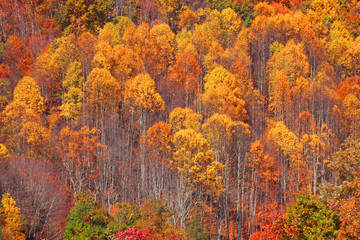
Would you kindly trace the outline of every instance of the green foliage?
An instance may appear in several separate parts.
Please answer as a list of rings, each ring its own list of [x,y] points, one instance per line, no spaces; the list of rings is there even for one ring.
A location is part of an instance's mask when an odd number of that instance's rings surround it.
[[[280,52],[284,47],[285,46],[277,41],[274,41],[269,47],[271,54],[274,54]]]
[[[232,7],[242,19],[244,24],[246,27],[250,26],[251,22],[255,17],[254,9],[254,5],[248,1],[244,1],[241,5],[233,5]]]
[[[209,8],[213,9],[217,9],[217,10],[221,11],[226,8],[231,6],[231,0],[208,0],[206,1]]]
[[[103,28],[99,31],[99,39],[101,40],[105,40],[102,38],[106,38],[109,33],[108,32],[109,29],[113,35],[113,36],[115,39],[115,43],[118,44],[122,43],[122,39],[125,29],[130,26],[135,26],[133,22],[127,17],[121,16],[120,16],[112,19],[112,21],[105,24]]]
[[[304,194],[300,194],[297,198],[296,203],[289,208],[284,217],[281,224],[283,228],[282,234],[284,239],[335,239],[338,233],[340,226],[340,219],[339,215],[322,203],[317,201],[316,197]]]
[[[109,19],[110,12],[112,8],[113,4],[113,0],[67,0],[67,1],[63,9],[58,13],[57,18],[57,22],[66,33],[73,33],[80,34],[81,32],[88,31],[92,33],[96,33]]]
[[[239,1],[233,0],[227,0],[223,1],[215,0],[207,0],[208,7],[212,9],[215,9],[221,12],[223,10],[227,8],[231,8],[232,9],[237,13],[239,17],[241,17],[243,21],[245,26],[249,26],[251,22],[254,18],[255,17],[254,10],[254,5],[248,1],[242,1],[240,5]]]
[[[200,240],[204,240],[208,239],[208,235],[207,231],[204,230],[203,222],[203,218],[201,214],[200,215],[199,210],[197,210],[194,215],[194,216],[188,218],[187,221],[185,232],[186,232],[186,237],[187,239]]]
[[[138,207],[134,205],[130,205],[129,203],[124,202],[122,203],[117,203],[113,209],[111,211],[111,218],[107,228],[110,234],[114,234],[120,230],[122,230],[137,226],[137,222],[140,218],[141,217],[140,212]]]
[[[75,205],[70,211],[68,218],[68,222],[66,226],[64,238],[69,240],[90,239],[107,239],[107,226],[109,219],[109,217],[105,210],[104,210],[97,204],[92,196],[86,193],[82,192],[77,194],[75,198]]]

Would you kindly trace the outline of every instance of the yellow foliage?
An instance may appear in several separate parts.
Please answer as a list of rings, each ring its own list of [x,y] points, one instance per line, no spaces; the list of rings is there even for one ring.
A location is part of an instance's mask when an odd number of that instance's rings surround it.
[[[0,219],[2,228],[1,229],[4,239],[25,240],[25,235],[21,232],[22,226],[22,224],[20,214],[20,209],[16,206],[16,202],[15,201],[10,195],[11,194],[4,194],[1,201],[0,215]]]
[[[82,92],[84,78],[82,76],[81,63],[76,61],[71,64],[69,68],[65,79],[63,82],[63,87],[68,91],[63,94],[63,104],[59,107],[62,111],[61,115],[65,116],[66,118],[70,118],[77,119],[80,113],[82,105],[83,95],[83,90]]]
[[[296,44],[292,39],[278,52],[274,53],[268,63],[268,68],[270,80],[270,85],[274,81],[277,71],[283,70],[288,77],[290,81],[290,86],[293,86],[297,78],[302,77],[300,76],[307,78],[310,73],[310,65],[307,56],[305,55],[305,51],[304,44]]]
[[[172,142],[174,146],[173,160],[169,160],[170,166],[178,170],[189,186],[197,190],[203,189],[210,193],[215,193],[217,196],[223,192],[223,186],[221,173],[224,169],[224,165],[214,160],[213,153],[208,143],[201,133],[196,132],[193,128],[181,130],[175,133]]]
[[[216,68],[204,77],[205,83],[205,92],[201,95],[201,99],[205,110],[211,115],[217,112],[220,112],[228,115],[234,119],[240,120],[244,121],[247,117],[247,112],[245,108],[245,102],[243,99],[245,93],[240,90],[240,81],[234,75],[230,73],[224,68],[221,66]]]
[[[359,75],[359,71],[360,69],[358,66],[360,62],[360,36],[359,36],[351,43],[350,47],[346,50],[341,58],[341,60],[344,66],[346,67],[347,71],[347,75],[351,76],[355,76]]]
[[[304,134],[301,138],[300,140],[302,144],[305,151],[304,156],[307,157],[315,157],[317,158],[324,157],[325,153],[325,149],[326,145],[317,134],[313,134],[309,135],[308,134]]]
[[[241,135],[246,136],[250,135],[249,125],[239,121],[233,121],[228,115],[216,113],[208,119],[202,126],[202,132],[214,151],[215,151],[215,156],[217,161],[228,162],[229,158],[231,144],[232,144],[237,136]]]
[[[5,145],[1,144],[0,145],[0,166],[1,166],[7,162],[9,158],[9,152]]]
[[[97,111],[97,113],[100,113],[100,109],[104,110],[108,110],[116,107],[119,102],[121,98],[121,89],[119,84],[107,69],[94,68],[90,74],[87,81],[84,86],[84,88],[86,95],[86,99],[85,97],[86,102],[92,111]]]
[[[165,103],[159,93],[157,92],[154,80],[147,74],[140,74],[134,78],[127,81],[125,85],[125,91],[124,95],[125,101],[129,106],[134,107],[140,110],[144,110],[152,112],[157,111],[161,111],[165,109]]]
[[[275,8],[267,3],[262,1],[263,2],[259,2],[254,8],[254,11],[256,15],[261,15],[268,16],[266,17],[272,16],[276,14],[276,12]]]
[[[173,63],[175,56],[175,48],[176,44],[175,35],[167,24],[160,24],[155,26],[150,30],[150,34],[152,34],[155,36],[158,48],[158,54],[159,60],[157,64],[160,69],[160,70],[165,71]]]
[[[120,43],[119,39],[116,38],[114,33],[113,32],[114,25],[111,23],[107,23],[102,30],[99,31],[99,35],[98,39],[101,41],[105,41],[109,43],[112,47],[113,46]]]
[[[112,64],[111,60],[114,55],[114,51],[110,44],[106,41],[100,41],[96,46],[96,53],[93,59],[92,63],[93,67],[98,68],[104,68],[108,70],[110,70],[112,66]]]
[[[37,84],[33,78],[25,76],[22,80],[20,80],[14,90],[14,101],[17,101],[25,103],[28,107],[32,109],[41,113],[44,109],[44,99],[41,95],[39,86]]]
[[[50,142],[50,132],[43,124],[39,115],[22,102],[18,102],[14,101],[6,107],[4,111],[0,115],[0,142],[2,142],[8,147],[10,151],[20,154],[25,154],[30,157],[47,156]]]
[[[236,126],[241,123],[233,121],[233,120],[228,116],[224,114],[220,114],[216,113],[208,119],[207,120],[202,126],[202,130],[204,135],[213,148],[217,149],[221,149],[223,145],[227,146],[231,143],[232,139],[236,132]]]
[[[205,91],[210,88],[213,88],[224,82],[226,77],[230,74],[229,73],[224,67],[220,66],[214,69],[204,77],[204,89]]]
[[[181,130],[191,128],[198,132],[199,131],[201,126],[200,122],[202,118],[202,116],[196,113],[192,110],[189,108],[183,108],[177,107],[179,108],[175,108],[170,114],[169,117],[169,123],[171,126],[173,132],[177,132]]]
[[[280,149],[283,154],[288,156],[292,154],[296,154],[298,152],[302,150],[302,146],[299,141],[298,137],[290,130],[288,129],[284,123],[280,121],[281,122],[276,122],[273,127],[269,130],[267,138],[269,142],[274,144],[278,149]]]
[[[312,8],[308,9],[307,15],[313,25],[316,32],[320,34],[326,34],[333,23],[337,20],[344,20],[347,14],[348,14],[346,10],[347,6],[343,5],[348,5],[347,3],[343,4],[344,3],[339,1],[333,0],[315,0],[311,2],[311,7]]]
[[[114,54],[110,61],[112,62],[111,71],[112,72],[114,77],[119,81],[122,87],[123,87],[125,82],[129,79],[134,77],[144,71],[144,66],[143,62],[137,54],[131,49],[127,48],[123,45],[117,45],[113,48],[113,52]]]
[[[222,27],[228,34],[237,35],[239,32],[242,26],[242,19],[236,13],[232,8],[227,8],[223,10],[222,10],[220,15],[221,19],[221,23]]]
[[[177,25],[179,29],[185,29],[183,28],[189,29],[199,22],[200,18],[199,15],[191,10],[191,9],[186,6],[181,9],[181,12],[178,17],[179,19]]]

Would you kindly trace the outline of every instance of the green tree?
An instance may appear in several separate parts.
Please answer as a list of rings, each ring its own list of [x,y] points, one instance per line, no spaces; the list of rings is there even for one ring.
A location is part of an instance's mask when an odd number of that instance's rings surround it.
[[[193,216],[189,217],[189,220],[188,218],[185,230],[187,239],[200,240],[204,240],[208,239],[208,232],[204,230],[204,226],[203,221],[204,221],[203,217],[199,212],[199,210],[197,210]]]
[[[120,230],[123,229],[128,229],[128,228],[137,226],[137,222],[140,218],[141,217],[139,207],[130,204],[126,202],[121,202],[123,203],[116,203],[114,207],[111,209],[110,214],[111,217],[108,226],[107,226],[109,234],[114,234]]]
[[[322,203],[317,200],[315,196],[312,196],[304,194],[299,194],[295,204],[291,206],[285,214],[282,220],[281,226],[283,229],[281,234],[284,239],[335,239],[338,233],[340,226],[340,219],[339,215]]]
[[[92,196],[86,193],[82,192],[75,196],[75,200],[74,201],[75,205],[70,211],[68,216],[68,220],[65,231],[64,237],[69,240],[88,239],[108,239],[106,229],[109,221],[109,217],[108,213],[99,206]]]

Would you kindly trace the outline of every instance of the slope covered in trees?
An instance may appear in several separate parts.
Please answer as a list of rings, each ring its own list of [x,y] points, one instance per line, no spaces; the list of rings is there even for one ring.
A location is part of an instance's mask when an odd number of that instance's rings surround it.
[[[360,3],[354,0],[276,0],[272,1],[242,0],[143,0],[66,0],[28,1],[13,0],[0,3],[0,190],[2,197],[0,208],[0,238],[14,239],[145,239],[356,239],[360,237],[360,210],[358,204],[360,197]]]

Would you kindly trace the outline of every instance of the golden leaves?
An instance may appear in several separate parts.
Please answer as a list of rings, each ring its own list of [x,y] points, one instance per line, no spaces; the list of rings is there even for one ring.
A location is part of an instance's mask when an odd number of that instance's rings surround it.
[[[127,81],[125,85],[125,91],[124,95],[125,101],[129,106],[137,108],[141,110],[146,110],[152,112],[157,111],[161,111],[165,109],[165,103],[160,95],[156,89],[155,83],[148,74],[140,74],[134,78]]]
[[[201,133],[196,132],[193,128],[181,130],[175,133],[172,141],[174,148],[173,160],[170,161],[170,165],[178,170],[185,179],[188,184],[196,189],[200,189],[202,188],[209,192],[213,192],[216,194],[221,194],[223,190],[223,186],[221,173],[224,169],[224,165],[218,162],[214,161],[213,153],[208,143]]]
[[[44,110],[44,99],[41,95],[39,86],[37,84],[33,78],[25,76],[22,80],[20,80],[14,90],[14,101],[17,101],[25,103],[28,107],[40,113]]]
[[[196,113],[192,110],[189,108],[176,108],[170,113],[169,118],[169,124],[170,124],[173,131],[173,132],[177,132],[184,129],[188,129],[191,128],[198,132],[200,131],[201,124],[200,123],[202,116]]]
[[[76,61],[71,64],[69,68],[65,79],[62,85],[68,91],[64,93],[63,100],[63,104],[59,107],[62,111],[61,114],[67,118],[73,119],[77,119],[80,113],[82,105],[83,95],[83,90],[82,92],[84,78],[82,76],[81,63]]]
[[[84,88],[86,95],[86,101],[89,106],[95,111],[99,113],[100,109],[108,110],[114,108],[119,102],[121,98],[121,89],[119,84],[107,69],[94,68],[90,74],[87,81],[84,86]]]
[[[31,157],[47,156],[48,152],[45,150],[49,147],[50,141],[50,131],[44,126],[40,117],[35,111],[31,109],[23,102],[13,101],[15,102],[10,103],[0,115],[0,136],[0,140],[8,147],[10,151],[20,154],[24,154]]]
[[[8,239],[25,240],[25,236],[22,232],[22,225],[20,213],[20,209],[16,206],[16,202],[15,201],[10,195],[11,194],[4,194],[1,201],[0,216],[0,225],[2,226],[1,231],[4,238],[4,239]]]
[[[0,144],[0,167],[8,161],[9,157],[9,152],[5,145],[4,144]]]

